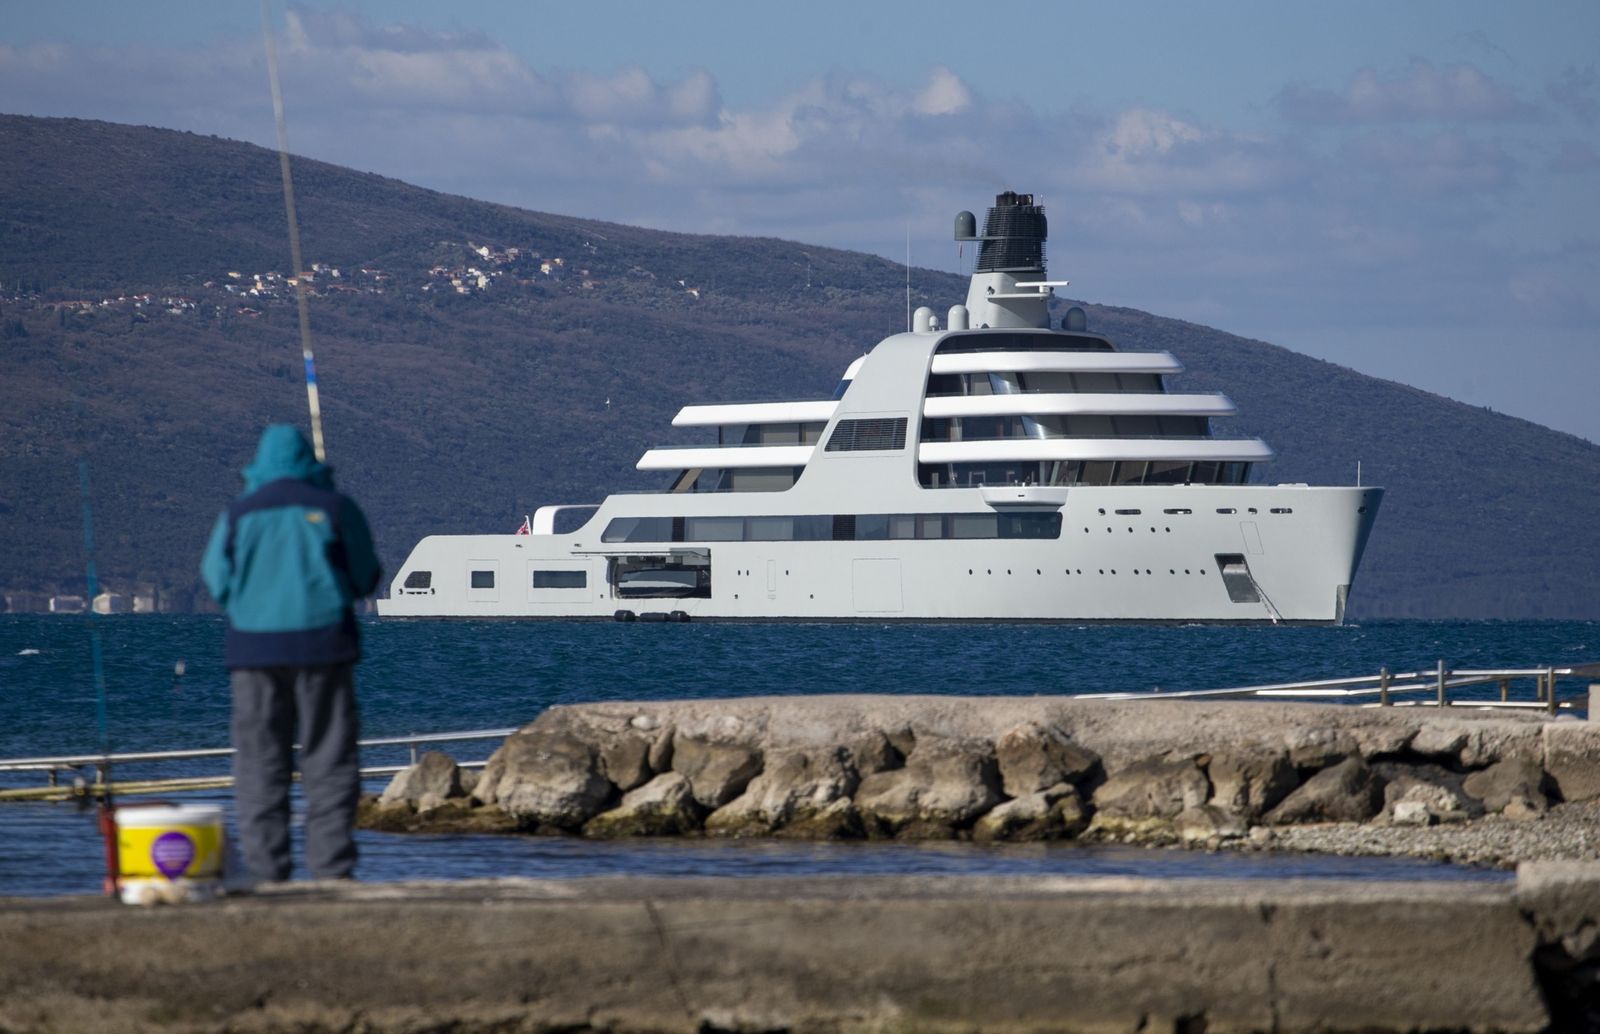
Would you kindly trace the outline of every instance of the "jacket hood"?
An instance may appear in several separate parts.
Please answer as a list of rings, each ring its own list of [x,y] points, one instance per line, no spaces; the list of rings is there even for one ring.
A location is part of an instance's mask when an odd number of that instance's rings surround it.
[[[247,491],[252,491],[272,481],[289,478],[305,481],[322,488],[333,488],[331,468],[316,460],[312,447],[298,427],[292,425],[279,424],[267,427],[261,437],[255,458],[243,471]]]

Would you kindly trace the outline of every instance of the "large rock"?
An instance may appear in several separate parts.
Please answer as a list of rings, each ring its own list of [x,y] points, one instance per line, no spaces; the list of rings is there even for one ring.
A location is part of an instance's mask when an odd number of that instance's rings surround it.
[[[1383,811],[1391,820],[1401,824],[1429,824],[1433,821],[1448,822],[1480,817],[1484,810],[1478,799],[1463,789],[1464,776],[1438,765],[1429,763],[1378,762],[1370,767],[1383,784]],[[1428,820],[1418,823],[1416,810],[1420,806],[1426,814]]]
[[[570,735],[533,729],[512,735],[495,755],[502,760],[494,791],[495,803],[526,827],[576,831],[603,808],[615,791],[611,783],[601,774],[598,753],[592,745]]]
[[[863,779],[854,797],[868,835],[916,838],[948,838],[1002,800],[998,770],[991,746],[981,741],[926,737],[919,737],[903,768],[876,773]]]
[[[1485,769],[1468,775],[1462,783],[1464,792],[1482,802],[1483,808],[1490,812],[1501,813],[1516,804],[1514,811],[1542,813],[1548,809],[1548,799],[1544,790],[1545,772],[1537,763],[1521,758],[1509,758]]]
[[[1093,802],[1098,818],[1139,821],[1151,819],[1169,820],[1188,808],[1206,804],[1210,794],[1210,785],[1205,774],[1191,758],[1171,760],[1151,758],[1133,764],[1110,775],[1094,793]]]
[[[670,772],[658,776],[647,783],[625,794],[618,806],[593,817],[582,828],[587,836],[608,837],[676,835],[692,832],[699,828],[703,811],[693,797],[688,780],[680,773]]]
[[[460,768],[452,758],[442,752],[428,751],[421,756],[418,761],[397,773],[383,792],[380,801],[386,804],[398,801],[419,802],[425,795],[432,794],[443,800],[465,796]]]
[[[1543,726],[1543,766],[1563,801],[1585,801],[1600,797],[1600,720],[1550,722]]]
[[[1284,733],[1283,738],[1291,763],[1299,768],[1321,768],[1333,764],[1350,755],[1360,753],[1360,746],[1353,732],[1323,723],[1312,723],[1303,725],[1292,726]]]
[[[1198,844],[1217,845],[1223,841],[1240,839],[1247,835],[1248,830],[1241,815],[1213,804],[1205,804],[1186,809],[1172,820],[1172,827],[1179,840],[1185,844]]]
[[[1074,838],[1088,826],[1087,813],[1082,799],[1073,787],[1065,783],[1002,803],[979,817],[973,827],[973,839],[981,841],[1030,841]]]
[[[1212,786],[1211,803],[1246,821],[1254,821],[1288,795],[1298,785],[1298,774],[1286,751],[1228,751],[1212,755],[1206,770]]]
[[[673,741],[672,769],[688,779],[695,799],[706,809],[717,809],[736,798],[762,769],[762,756],[759,750],[746,744],[709,741],[685,736],[680,732]]]
[[[495,805],[498,799],[497,790],[499,782],[505,771],[506,748],[504,744],[494,751],[477,777],[469,792],[472,799],[477,803],[483,805]]]
[[[1360,822],[1368,820],[1378,813],[1383,803],[1383,782],[1359,756],[1352,756],[1337,764],[1318,772],[1263,817],[1268,824],[1282,825],[1311,822]]]
[[[744,793],[708,817],[705,827],[709,833],[731,836],[758,835],[787,827],[807,825],[842,800],[848,802],[860,782],[853,753],[848,747],[818,750],[790,748],[775,750],[767,755],[764,768],[749,784]],[[839,814],[835,807],[830,814]]]
[[[1091,752],[1074,743],[1058,729],[1030,721],[1014,727],[1001,736],[996,743],[996,755],[1004,791],[1008,796],[1020,798],[1062,783],[1077,784],[1098,765],[1099,758]]]
[[[641,786],[650,780],[655,773],[648,761],[654,738],[643,734],[630,732],[608,737],[603,740],[599,748],[601,772],[619,791],[626,792]]]
[[[1484,767],[1505,759],[1520,758],[1536,761],[1540,754],[1540,730],[1537,724],[1522,720],[1492,719],[1451,715],[1448,710],[1430,716],[1430,720],[1422,724],[1410,745],[1411,752],[1472,768]]]
[[[897,749],[884,732],[874,731],[857,737],[848,745],[851,761],[860,777],[900,767],[904,764],[905,755]]]

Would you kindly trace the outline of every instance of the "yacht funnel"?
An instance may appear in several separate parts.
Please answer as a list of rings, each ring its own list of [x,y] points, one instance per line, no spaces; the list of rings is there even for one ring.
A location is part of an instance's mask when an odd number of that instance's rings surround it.
[[[1010,272],[1043,273],[1045,267],[1044,246],[1047,235],[1047,222],[1042,205],[1035,205],[1033,195],[1008,191],[997,195],[995,205],[988,209],[974,272]]]
[[[967,304],[970,328],[1049,327],[1048,300],[1055,283],[1046,280],[1045,244],[1048,230],[1043,205],[1035,204],[1034,195],[1007,191],[996,196],[995,204],[987,210],[982,234],[971,234],[975,221],[970,213],[962,212],[956,218],[956,239],[978,241],[978,252],[969,286]]]

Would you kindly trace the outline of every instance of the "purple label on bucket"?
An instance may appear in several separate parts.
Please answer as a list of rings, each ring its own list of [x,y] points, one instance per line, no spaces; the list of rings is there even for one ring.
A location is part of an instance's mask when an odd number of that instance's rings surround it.
[[[151,856],[156,867],[169,881],[184,874],[196,856],[196,848],[194,842],[189,836],[181,832],[169,831],[156,838],[151,846]]]

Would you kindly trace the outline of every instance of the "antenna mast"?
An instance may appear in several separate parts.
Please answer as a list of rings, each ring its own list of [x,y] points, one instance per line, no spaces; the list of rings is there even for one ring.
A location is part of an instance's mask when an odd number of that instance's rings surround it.
[[[906,226],[905,290],[906,304],[906,331],[910,332],[912,328],[911,261],[911,225],[908,219]]]

